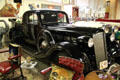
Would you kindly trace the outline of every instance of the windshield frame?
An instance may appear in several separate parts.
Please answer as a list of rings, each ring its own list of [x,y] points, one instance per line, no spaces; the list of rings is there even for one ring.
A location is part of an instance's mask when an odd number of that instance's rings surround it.
[[[61,11],[57,11],[47,10],[43,10],[42,12],[41,10],[39,14],[38,15],[42,26],[43,25],[47,25],[47,26],[51,24],[55,24],[64,23],[69,24],[69,21],[68,16],[65,12]],[[45,24],[42,23],[42,20],[40,15],[46,12],[50,12],[57,13],[63,13],[66,17],[66,22],[57,22],[53,23]]]

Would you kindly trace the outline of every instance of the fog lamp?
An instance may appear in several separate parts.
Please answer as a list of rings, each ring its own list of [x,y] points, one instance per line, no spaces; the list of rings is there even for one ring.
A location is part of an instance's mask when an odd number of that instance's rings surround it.
[[[93,47],[94,44],[93,39],[94,38],[90,38],[88,41],[88,47]]]
[[[47,41],[43,40],[45,41],[42,41],[41,46],[42,48],[46,48],[48,45]]]
[[[113,42],[115,39],[115,34],[113,32],[110,37],[110,41]]]
[[[110,31],[108,27],[104,27],[104,31],[105,33],[109,33],[109,31]]]
[[[116,27],[115,25],[114,30],[115,33],[118,32],[119,29],[117,25]]]

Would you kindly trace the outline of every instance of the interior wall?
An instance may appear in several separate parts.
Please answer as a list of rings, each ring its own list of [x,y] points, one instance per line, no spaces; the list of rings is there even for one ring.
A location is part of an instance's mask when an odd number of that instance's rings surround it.
[[[120,14],[119,16],[120,12],[120,0],[110,0],[110,13],[109,18],[112,19],[120,19]],[[106,0],[89,0],[89,7],[96,11],[99,11],[97,10],[102,9],[106,7],[106,2],[105,4]]]
[[[117,5],[117,10],[116,15],[116,19],[120,19],[120,0],[118,0]]]
[[[110,0],[110,17],[109,15],[110,19],[115,19],[116,17],[116,6],[117,0]]]
[[[105,0],[89,0],[89,7],[92,8],[92,9],[97,11],[97,10],[101,8],[105,8]]]

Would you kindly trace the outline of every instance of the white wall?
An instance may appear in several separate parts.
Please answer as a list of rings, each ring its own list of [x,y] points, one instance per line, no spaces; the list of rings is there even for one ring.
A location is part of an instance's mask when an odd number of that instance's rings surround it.
[[[80,17],[82,16],[83,17],[90,14],[97,13],[104,13],[105,11],[105,0],[75,0],[77,6],[79,6],[79,11],[80,15],[79,13]]]
[[[75,0],[77,6],[79,6],[81,8],[88,7],[93,9],[94,10],[98,10],[96,9],[105,7],[105,0]]]
[[[75,4],[80,7],[83,8],[81,7],[86,7],[90,4],[88,2],[90,1],[88,0],[75,0]]]
[[[72,19],[72,5],[64,5],[64,10],[68,15],[69,19],[71,17]]]
[[[110,0],[110,17],[109,15],[110,19],[115,19],[116,17],[116,1],[118,0]]]

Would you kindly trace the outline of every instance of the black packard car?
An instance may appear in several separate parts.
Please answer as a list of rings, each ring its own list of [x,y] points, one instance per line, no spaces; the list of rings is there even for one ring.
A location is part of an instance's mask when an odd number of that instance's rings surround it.
[[[37,51],[33,54],[31,55],[35,55],[37,59],[49,57],[51,61],[55,62],[57,60],[58,56],[67,56],[75,58],[80,60],[84,62],[85,66],[85,72],[90,72],[88,71],[94,70],[99,68],[102,69],[104,68],[102,64],[106,63],[106,66],[104,67],[107,67],[108,53],[107,54],[106,39],[105,34],[103,29],[87,27],[81,27],[73,26],[69,24],[69,20],[67,15],[64,11],[52,10],[32,10],[24,13],[22,21],[22,23],[16,23],[14,27],[10,29],[9,36],[12,42],[21,44],[22,45],[26,45],[32,49],[36,50]]]

